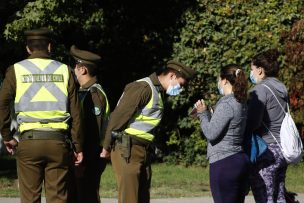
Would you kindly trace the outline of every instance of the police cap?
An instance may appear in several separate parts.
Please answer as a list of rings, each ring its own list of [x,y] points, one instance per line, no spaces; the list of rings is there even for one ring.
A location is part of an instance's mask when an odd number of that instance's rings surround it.
[[[24,33],[26,37],[27,40],[38,39],[45,39],[49,40],[51,39],[52,31],[50,29],[46,28],[38,28],[40,29],[26,30]]]
[[[174,60],[171,60],[167,62],[167,68],[170,68],[175,70],[179,72],[182,76],[184,78],[187,80],[189,80],[193,78],[196,74],[197,72],[189,67],[188,67],[185,65],[181,63]]]
[[[75,45],[72,45],[70,49],[70,53],[73,57],[74,59],[80,63],[88,64],[97,65],[101,58],[100,56],[91,52],[83,50],[78,49]]]

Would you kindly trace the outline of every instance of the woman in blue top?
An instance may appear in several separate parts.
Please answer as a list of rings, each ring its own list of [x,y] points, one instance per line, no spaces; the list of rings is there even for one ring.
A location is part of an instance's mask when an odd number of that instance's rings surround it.
[[[210,185],[213,198],[215,203],[243,203],[245,198],[246,190],[247,177],[249,174],[249,159],[243,150],[242,144],[243,142],[246,122],[247,108],[246,104],[247,96],[247,87],[248,83],[244,72],[240,66],[236,65],[229,65],[222,68],[218,80],[218,87],[219,93],[224,96],[217,102],[213,115],[207,110],[207,106],[203,100],[199,100],[194,104],[197,109],[197,115],[200,120],[202,130],[208,141],[207,157],[208,157],[210,164]]]
[[[285,114],[275,97],[268,88],[268,87],[272,90],[283,107],[287,110],[288,95],[287,90],[284,84],[276,78],[278,76],[279,68],[279,64],[278,60],[279,55],[278,51],[274,49],[271,49],[254,56],[252,60],[250,78],[253,84],[256,84],[250,94],[248,105],[248,110],[246,134],[254,133],[259,135],[264,139],[268,146],[268,150],[258,159],[256,164],[253,165],[250,177],[251,188],[256,202],[263,203],[272,203],[276,202],[281,203],[285,203],[284,191],[285,185],[285,178],[287,165],[279,145],[281,143],[280,138],[280,130]]]

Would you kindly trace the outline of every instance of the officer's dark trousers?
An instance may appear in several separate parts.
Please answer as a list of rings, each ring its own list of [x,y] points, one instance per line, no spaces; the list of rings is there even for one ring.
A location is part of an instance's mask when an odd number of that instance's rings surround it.
[[[247,188],[249,172],[249,165],[250,167],[249,159],[245,153],[237,153],[239,154],[232,155],[228,157],[210,164],[210,185],[213,198],[215,203],[244,203]]]
[[[128,162],[121,155],[121,151],[119,145],[120,144],[116,144],[111,154],[111,159],[114,171],[116,176],[118,187],[119,194],[118,203],[150,203],[150,193],[149,191],[151,183],[151,177],[152,173],[151,169],[150,154],[149,150],[146,147],[137,145],[132,145],[131,152],[131,156]]]
[[[46,201],[48,203],[66,203],[67,199],[67,176],[70,159],[70,154],[65,142],[60,140],[24,140],[19,142],[17,150],[17,166],[19,182],[21,203],[41,203],[41,195],[43,180],[44,182]]]
[[[105,169],[106,165],[106,160],[99,157],[99,153],[97,157],[93,157],[91,156],[89,160],[84,161],[84,163],[79,167],[74,168],[74,174],[70,174],[72,175],[70,182],[71,180],[71,187],[69,197],[69,203],[100,203],[100,197],[99,192],[101,175]],[[85,156],[88,158],[89,155]]]

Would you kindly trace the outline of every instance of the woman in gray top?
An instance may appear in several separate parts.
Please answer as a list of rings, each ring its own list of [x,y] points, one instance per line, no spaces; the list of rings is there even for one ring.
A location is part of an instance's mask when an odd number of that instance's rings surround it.
[[[287,90],[284,84],[276,78],[279,71],[279,67],[278,58],[279,54],[277,50],[271,49],[254,56],[252,60],[250,78],[252,83],[256,84],[250,94],[248,105],[248,111],[246,133],[249,134],[253,132],[260,135],[266,142],[268,146],[268,150],[262,155],[252,167],[252,171],[250,177],[251,188],[256,202],[263,203],[273,203],[275,202],[286,203],[284,194],[285,190],[285,178],[287,165],[279,145],[280,141],[280,130],[285,114],[274,96],[268,88],[269,87],[274,93],[283,107],[287,110],[288,95]],[[271,132],[276,139],[276,140],[272,137]]]
[[[210,163],[210,185],[213,198],[215,203],[243,203],[245,198],[247,178],[249,169],[249,158],[244,152],[242,146],[246,122],[247,108],[246,104],[247,96],[247,79],[243,70],[237,65],[229,65],[222,68],[218,80],[218,84],[219,94],[224,95],[217,103],[213,115],[207,109],[205,102],[201,99],[194,104],[197,109],[197,115],[200,120],[202,130],[208,141],[207,155]]]

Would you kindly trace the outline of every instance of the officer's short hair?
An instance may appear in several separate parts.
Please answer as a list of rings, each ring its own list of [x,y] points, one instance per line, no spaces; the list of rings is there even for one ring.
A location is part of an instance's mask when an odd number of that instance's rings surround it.
[[[27,45],[30,51],[43,51],[48,50],[48,46],[50,42],[49,40],[45,39],[28,39],[27,41]]]
[[[96,65],[94,64],[78,63],[77,62],[77,66],[82,67],[86,67],[88,71],[88,74],[93,77],[94,76],[96,76],[97,75],[99,71]]]
[[[51,41],[52,31],[49,29],[44,27],[42,28],[27,30],[24,32],[26,39],[27,45],[31,52],[32,51],[43,51],[48,50],[48,45]]]
[[[170,72],[176,73],[175,74],[177,78],[182,77],[182,74],[178,71],[174,69],[165,67],[165,69],[164,67],[161,73],[164,75],[166,75]]]

